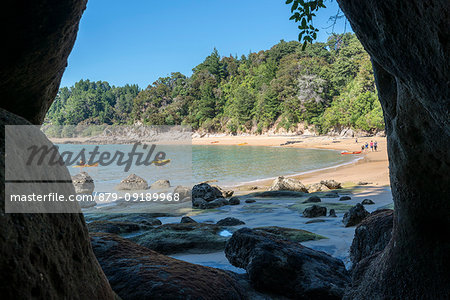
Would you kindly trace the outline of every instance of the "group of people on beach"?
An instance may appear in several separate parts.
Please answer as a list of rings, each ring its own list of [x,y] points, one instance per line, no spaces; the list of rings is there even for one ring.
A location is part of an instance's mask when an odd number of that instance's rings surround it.
[[[369,146],[370,146],[371,151],[377,151],[377,147],[378,147],[377,141],[375,141],[371,140],[370,143],[366,142],[365,144],[361,145],[361,151],[363,151],[368,150]]]

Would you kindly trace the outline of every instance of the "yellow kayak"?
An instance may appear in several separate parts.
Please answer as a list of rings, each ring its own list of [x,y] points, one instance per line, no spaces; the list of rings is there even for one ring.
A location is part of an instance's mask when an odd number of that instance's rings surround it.
[[[88,167],[96,167],[100,164],[96,163],[95,164],[87,165],[89,164],[81,165],[76,165],[72,167],[75,167],[79,168]]]
[[[154,160],[153,163],[158,164],[166,164],[170,162],[172,160],[168,159],[164,159],[166,160]]]
[[[245,143],[236,144],[239,146],[247,145],[249,143],[243,142]]]

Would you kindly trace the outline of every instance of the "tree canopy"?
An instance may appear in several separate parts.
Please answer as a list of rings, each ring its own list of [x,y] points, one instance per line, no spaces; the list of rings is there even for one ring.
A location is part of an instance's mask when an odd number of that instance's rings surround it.
[[[47,115],[46,122],[59,125],[94,124],[132,124],[138,122],[146,124],[163,125],[188,124],[194,128],[214,132],[244,132],[261,133],[273,127],[294,130],[299,123],[313,127],[317,132],[324,133],[337,128],[346,127],[374,132],[384,128],[382,113],[378,99],[369,57],[355,36],[350,33],[338,35],[331,35],[326,43],[317,42],[309,44],[302,50],[303,45],[296,41],[287,42],[282,40],[270,49],[244,55],[239,58],[232,56],[221,57],[216,48],[202,63],[193,68],[193,74],[188,77],[176,71],[167,77],[162,77],[142,90],[136,85],[126,85],[122,87],[114,87],[106,82],[98,81],[81,80],[70,88],[61,88]]]

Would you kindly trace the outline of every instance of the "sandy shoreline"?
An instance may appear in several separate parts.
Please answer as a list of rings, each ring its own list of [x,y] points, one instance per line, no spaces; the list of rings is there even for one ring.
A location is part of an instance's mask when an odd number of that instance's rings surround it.
[[[289,141],[300,141],[302,142],[282,146],[282,147],[327,149],[343,151],[359,151],[362,144],[375,140],[378,142],[378,152],[371,152],[370,149],[365,152],[363,158],[353,163],[326,169],[309,172],[301,175],[291,176],[300,180],[305,184],[317,183],[325,179],[333,179],[348,185],[354,185],[360,182],[367,182],[371,185],[380,186],[389,186],[389,182],[388,161],[386,143],[386,138],[378,137],[368,137],[358,138],[358,143],[356,143],[354,138],[329,137],[327,136],[314,137],[294,136],[221,136],[217,137],[194,138],[192,142],[195,145],[226,145],[259,146],[279,146]],[[271,180],[263,180],[250,184],[260,186],[263,188],[271,184]],[[245,184],[238,189],[247,190],[249,186]],[[276,176],[285,174],[277,174]]]
[[[361,145],[375,139],[378,143],[378,152],[365,151],[363,158],[351,163],[339,166],[310,172],[300,175],[290,176],[300,180],[305,184],[317,183],[325,179],[333,179],[348,185],[354,185],[360,182],[367,182],[375,186],[389,186],[388,159],[386,145],[386,138],[382,137],[360,137],[357,144],[354,138],[350,138],[323,136],[316,137],[294,136],[211,136],[213,137],[193,138],[192,145],[241,145],[242,147],[249,146],[274,146],[278,147],[287,142],[297,141],[297,143],[281,146],[282,147],[304,148],[315,149],[327,149],[343,151],[357,151],[361,150]],[[271,184],[272,180],[269,179],[265,180],[262,179],[248,184],[244,183],[236,188],[242,191],[248,191],[250,186],[257,186],[261,188],[265,188]],[[54,138],[50,139],[53,143],[71,143],[82,144],[88,139],[84,138]],[[281,176],[286,174],[274,174],[274,176]]]

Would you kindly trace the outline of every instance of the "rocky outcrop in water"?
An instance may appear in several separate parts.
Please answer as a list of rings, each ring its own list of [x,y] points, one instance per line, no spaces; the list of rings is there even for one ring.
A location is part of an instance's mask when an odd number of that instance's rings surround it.
[[[192,189],[192,205],[194,208],[207,209],[217,208],[229,204],[228,200],[225,199],[224,195],[226,192],[216,186],[212,186],[207,183],[202,183],[195,185]]]
[[[317,196],[310,196],[312,197],[308,197],[305,201],[302,202],[305,203],[316,203],[321,202],[321,199]]]
[[[235,232],[226,245],[225,253],[230,263],[237,267],[246,269],[251,283],[255,289],[297,299],[340,299],[343,295],[346,287],[350,280],[349,274],[340,260],[334,258],[323,252],[313,250],[296,243],[273,236],[273,235],[247,228],[243,228]]]
[[[270,188],[269,187],[269,191],[292,191],[299,192],[308,193],[308,190],[299,180],[291,178],[286,178],[282,176],[279,176],[278,178],[274,180]]]
[[[121,190],[144,190],[148,189],[148,184],[146,180],[140,177],[135,174],[130,174],[127,178],[123,179],[117,186],[116,189]]]
[[[223,219],[222,219],[217,222],[216,224],[220,226],[232,226],[243,225],[246,223],[236,218],[232,217],[228,217]]]
[[[92,233],[91,237],[93,250],[113,289],[124,300],[161,299],[203,299],[207,298],[214,299],[245,299],[245,292],[236,280],[225,271],[193,264],[168,257],[115,235],[100,233]]]
[[[316,205],[314,205],[312,206],[307,208],[303,211],[303,216],[307,218],[313,218],[315,217],[326,216],[327,210],[327,209],[328,208]]]

